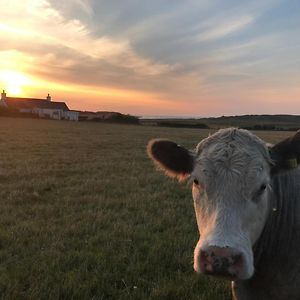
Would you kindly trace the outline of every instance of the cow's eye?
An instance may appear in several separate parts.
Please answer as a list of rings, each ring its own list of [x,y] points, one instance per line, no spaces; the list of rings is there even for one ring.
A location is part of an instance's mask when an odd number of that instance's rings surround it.
[[[265,190],[267,186],[266,184],[262,184],[258,192],[260,193],[258,194],[262,194]]]
[[[200,183],[198,179],[193,179],[193,187],[197,189],[199,191],[203,191],[203,184],[201,182]]]
[[[255,194],[254,196],[254,200],[257,201],[264,192],[266,190],[267,186],[266,184],[262,184]]]

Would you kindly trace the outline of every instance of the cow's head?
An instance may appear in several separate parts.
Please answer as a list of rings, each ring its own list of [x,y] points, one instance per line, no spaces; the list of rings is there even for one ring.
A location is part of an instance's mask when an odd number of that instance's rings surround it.
[[[151,158],[164,170],[168,176],[175,177],[181,180],[190,177],[193,181],[192,193],[194,201],[194,205],[200,237],[194,252],[194,270],[202,273],[227,277],[231,279],[249,279],[254,272],[252,247],[258,239],[264,227],[270,208],[269,198],[271,191],[270,180],[274,173],[297,166],[300,156],[300,131],[293,137],[289,138],[274,146],[269,147],[260,139],[248,131],[240,129],[229,128],[221,130],[200,142],[195,151],[191,152],[173,142],[166,140],[152,140],[148,146],[148,152]]]

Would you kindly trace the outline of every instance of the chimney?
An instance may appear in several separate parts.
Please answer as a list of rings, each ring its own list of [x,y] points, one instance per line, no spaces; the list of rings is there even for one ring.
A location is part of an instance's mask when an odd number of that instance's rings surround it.
[[[51,101],[51,95],[50,97],[49,92],[46,98],[47,101]]]
[[[3,92],[1,94],[1,98],[2,102],[4,100],[6,100],[6,93],[4,89]]]

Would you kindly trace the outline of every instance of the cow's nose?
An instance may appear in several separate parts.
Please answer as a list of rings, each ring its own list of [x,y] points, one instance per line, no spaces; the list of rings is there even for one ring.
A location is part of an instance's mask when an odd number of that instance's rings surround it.
[[[238,277],[241,272],[243,267],[244,261],[242,253],[232,248],[228,247],[222,247],[210,246],[200,251],[200,269],[202,273],[211,275],[227,277],[234,278]]]

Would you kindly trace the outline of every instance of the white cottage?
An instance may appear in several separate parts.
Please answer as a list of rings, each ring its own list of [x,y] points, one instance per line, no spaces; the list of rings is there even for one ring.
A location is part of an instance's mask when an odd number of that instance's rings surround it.
[[[47,118],[59,120],[63,120],[78,121],[79,112],[70,110],[65,102],[57,102],[51,101],[51,97],[48,93],[46,99],[27,98],[13,97],[8,97],[3,89],[1,96],[0,105],[8,108],[17,110],[22,113],[31,113],[37,115],[41,118]]]

